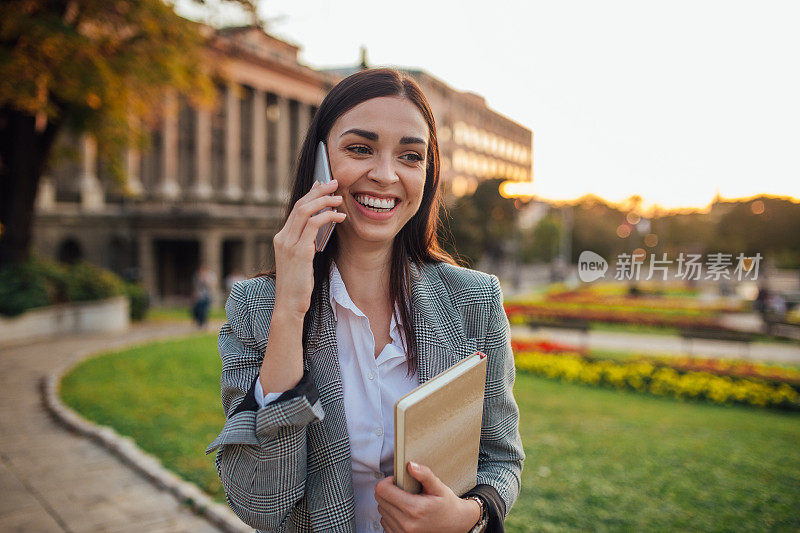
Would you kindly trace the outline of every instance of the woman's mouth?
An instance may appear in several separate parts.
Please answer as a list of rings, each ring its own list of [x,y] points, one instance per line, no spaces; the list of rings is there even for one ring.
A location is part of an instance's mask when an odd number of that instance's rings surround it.
[[[396,205],[398,199],[394,198],[380,198],[371,196],[364,194],[356,194],[354,197],[357,203],[367,210],[377,213],[386,213],[392,211]]]
[[[381,198],[362,193],[357,193],[352,195],[355,200],[356,206],[359,212],[368,219],[379,221],[387,220],[393,216],[400,202],[396,197],[389,197]]]

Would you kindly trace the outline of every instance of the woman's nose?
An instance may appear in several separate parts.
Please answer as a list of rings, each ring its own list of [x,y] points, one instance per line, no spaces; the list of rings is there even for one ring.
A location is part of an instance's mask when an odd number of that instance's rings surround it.
[[[375,182],[388,185],[400,181],[395,170],[393,160],[391,154],[374,159],[375,163],[367,174],[367,177]]]

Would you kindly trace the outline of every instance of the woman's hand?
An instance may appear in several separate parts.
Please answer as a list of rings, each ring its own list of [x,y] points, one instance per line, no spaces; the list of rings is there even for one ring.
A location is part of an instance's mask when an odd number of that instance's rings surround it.
[[[315,254],[315,240],[318,230],[329,222],[342,222],[347,215],[331,210],[316,214],[325,207],[336,207],[342,203],[342,197],[329,195],[337,190],[338,184],[335,179],[323,186],[316,182],[310,191],[298,200],[292,209],[283,228],[274,236],[273,241],[275,253],[276,275],[276,296],[275,309],[302,319],[309,307],[314,284],[313,273],[313,261]]]
[[[375,486],[375,498],[378,503],[378,511],[382,517],[380,522],[384,529],[390,533],[431,531],[454,532],[462,533],[467,532],[477,523],[480,517],[480,509],[477,502],[460,498],[435,475],[428,467],[408,462],[408,472],[422,484],[423,493],[419,494],[411,494],[394,485],[394,476],[386,477]]]

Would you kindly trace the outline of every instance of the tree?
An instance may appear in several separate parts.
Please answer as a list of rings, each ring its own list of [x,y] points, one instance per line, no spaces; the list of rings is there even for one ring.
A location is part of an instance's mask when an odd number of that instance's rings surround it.
[[[505,180],[499,179],[488,179],[480,183],[473,194],[459,198],[453,208],[442,212],[442,218],[451,235],[446,232],[442,237],[444,248],[470,265],[478,263],[487,251],[493,259],[500,258],[504,253],[504,245],[512,239],[517,215],[513,199],[503,198],[499,193],[499,185]]]
[[[25,261],[29,253],[36,192],[57,135],[63,127],[90,132],[97,138],[99,152],[107,156],[113,173],[121,176],[120,153],[123,146],[143,143],[151,110],[161,108],[165,89],[172,88],[196,104],[211,104],[215,96],[212,61],[207,60],[207,41],[213,33],[206,27],[178,16],[171,5],[161,0],[67,0],[47,2],[43,0],[5,0],[0,5],[0,265]],[[254,4],[246,0],[229,0],[251,14],[255,14]]]
[[[524,236],[524,242],[521,252],[521,260],[526,263],[539,262],[550,263],[558,254],[562,228],[560,220],[554,214],[548,214],[539,220],[535,227],[528,234]]]

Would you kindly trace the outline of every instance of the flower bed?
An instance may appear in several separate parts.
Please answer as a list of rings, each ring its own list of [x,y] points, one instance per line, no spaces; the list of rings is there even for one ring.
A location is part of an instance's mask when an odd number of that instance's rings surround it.
[[[651,309],[619,309],[600,307],[595,308],[575,304],[565,305],[544,303],[508,303],[504,305],[507,316],[512,324],[523,324],[529,319],[559,320],[564,319],[580,319],[598,322],[620,323],[667,327],[685,327],[723,330],[728,329],[721,325],[715,315],[696,311],[690,311]]]
[[[645,326],[726,330],[719,320],[722,313],[734,313],[748,310],[749,306],[747,302],[718,299],[706,300],[697,297],[698,293],[685,288],[654,284],[637,284],[638,295],[629,294],[627,284],[599,284],[572,289],[562,286],[555,286],[542,295],[531,299],[506,302],[505,307],[511,323],[522,324],[531,319],[542,321],[552,320],[579,319],[598,322],[634,324]]]
[[[571,345],[540,339],[512,339],[511,341],[512,349],[514,353],[529,351],[534,351],[550,353],[555,352],[578,352],[582,349]]]
[[[644,362],[661,367],[668,367],[681,372],[704,372],[719,376],[726,376],[744,378],[755,378],[775,383],[786,383],[800,391],[800,370],[778,366],[760,362],[724,359],[667,355],[658,356],[634,353],[622,354],[628,362]],[[609,357],[597,356],[580,347],[539,338],[515,338],[511,340],[512,349],[514,353],[532,352],[578,354],[585,360],[595,362],[609,359]]]
[[[706,358],[665,356],[661,357],[639,356],[636,360],[645,360],[660,366],[667,366],[678,371],[706,372],[719,376],[726,376],[744,378],[755,378],[775,383],[787,383],[800,390],[800,371],[756,362]]]
[[[528,351],[515,354],[515,364],[519,370],[561,380],[651,393],[657,395],[706,400],[719,404],[732,403],[800,410],[800,393],[787,383],[774,383],[761,378],[722,376],[700,371],[680,371],[668,366],[660,366],[644,360],[621,362],[606,360],[593,360],[576,353],[550,353],[539,351]]]
[[[546,295],[545,302],[553,302],[596,305],[614,307],[623,307],[653,309],[669,309],[693,311],[726,312],[742,312],[748,307],[744,302],[720,300],[702,301],[692,298],[681,298],[654,296],[647,295],[637,296],[618,295],[614,296],[601,296],[590,292],[576,291]]]

